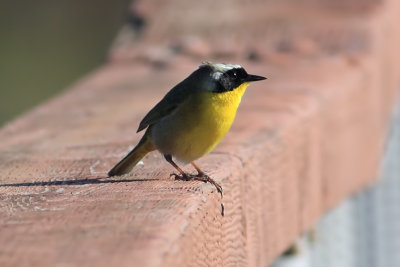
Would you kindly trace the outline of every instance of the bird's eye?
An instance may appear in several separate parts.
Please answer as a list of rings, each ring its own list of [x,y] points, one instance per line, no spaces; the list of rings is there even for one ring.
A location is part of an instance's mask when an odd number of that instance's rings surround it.
[[[230,75],[232,78],[237,79],[238,78],[238,74],[236,70],[232,71],[231,71]]]
[[[245,72],[240,69],[233,69],[228,72],[227,71],[227,76],[229,76],[231,80],[237,81],[239,82],[242,78],[246,76],[245,74],[244,76]]]

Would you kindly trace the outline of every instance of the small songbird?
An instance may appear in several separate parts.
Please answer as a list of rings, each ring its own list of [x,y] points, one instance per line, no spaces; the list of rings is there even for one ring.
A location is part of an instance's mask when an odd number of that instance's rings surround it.
[[[187,78],[170,90],[158,104],[153,107],[140,123],[137,132],[147,129],[145,133],[135,148],[131,151],[109,171],[108,176],[113,176],[126,174],[147,154],[156,149],[162,153],[166,159],[180,174],[173,174],[177,180],[198,180],[212,183],[222,196],[222,187],[199,168],[193,161],[213,150],[229,130],[234,120],[238,106],[245,91],[250,82],[264,80],[265,77],[249,74],[239,65],[205,62]],[[180,163],[185,164],[191,163],[198,173],[194,175],[185,172],[174,162],[173,157]]]

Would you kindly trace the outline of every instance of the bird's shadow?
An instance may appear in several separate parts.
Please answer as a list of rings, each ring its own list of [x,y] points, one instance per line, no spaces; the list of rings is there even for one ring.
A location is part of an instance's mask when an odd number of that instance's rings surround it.
[[[97,178],[88,178],[84,179],[66,180],[43,181],[30,182],[18,183],[0,184],[0,187],[19,187],[40,186],[44,186],[61,185],[65,186],[74,185],[101,184],[114,183],[122,183],[139,182],[159,180],[160,179],[153,179],[155,178],[147,179],[115,179],[104,177],[101,177]]]

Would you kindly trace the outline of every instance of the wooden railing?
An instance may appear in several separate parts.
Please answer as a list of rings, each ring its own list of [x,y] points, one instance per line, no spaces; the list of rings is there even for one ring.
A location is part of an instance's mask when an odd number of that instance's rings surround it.
[[[400,79],[400,36],[399,19],[400,5],[397,0],[377,1],[301,1],[196,1],[137,1],[133,17],[146,21],[144,28],[126,26],[111,49],[108,62],[61,95],[8,124],[0,130],[0,266],[267,266],[302,233],[310,229],[322,214],[350,195],[376,180],[391,111]],[[199,165],[224,186],[225,195],[222,201],[212,185],[197,182],[176,181],[168,176],[173,170],[158,153],[152,153],[125,178],[107,178],[106,173],[141,137],[135,132],[141,118],[170,88],[194,70],[204,60],[225,61],[242,64],[249,72],[269,76],[266,82],[251,85],[244,97],[235,122],[230,132],[216,150],[198,161]],[[221,216],[221,202],[225,208],[225,216]]]

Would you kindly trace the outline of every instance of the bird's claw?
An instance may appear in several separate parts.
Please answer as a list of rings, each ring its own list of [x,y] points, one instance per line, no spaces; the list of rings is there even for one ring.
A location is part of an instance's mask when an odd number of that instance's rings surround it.
[[[221,200],[223,197],[223,190],[221,185],[216,182],[210,177],[206,174],[202,172],[199,172],[196,176],[195,174],[196,179],[202,181],[206,183],[208,182],[215,186],[215,187],[220,194],[221,196]]]
[[[199,173],[195,175],[191,174],[187,174],[181,175],[175,173],[171,173],[170,176],[170,177],[174,177],[175,180],[182,180],[186,181],[193,180],[201,181],[206,183],[208,182],[213,185],[214,185],[217,190],[220,193],[221,197],[222,200],[223,196],[223,190],[221,185],[220,185],[216,182],[210,177],[207,174],[200,172]]]
[[[175,173],[171,173],[170,176],[170,177],[174,177],[175,180],[182,180],[186,181],[193,180],[187,175],[180,175]]]

